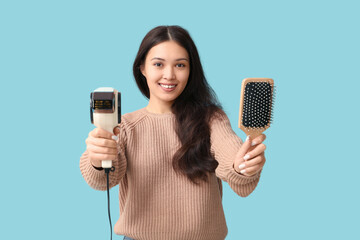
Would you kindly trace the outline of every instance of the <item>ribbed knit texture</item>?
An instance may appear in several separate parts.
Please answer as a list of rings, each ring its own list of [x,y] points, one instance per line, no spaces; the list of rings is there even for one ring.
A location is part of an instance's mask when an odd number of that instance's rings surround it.
[[[123,115],[120,130],[118,145],[119,154],[117,160],[112,162],[116,170],[110,173],[110,187],[119,184],[120,217],[114,227],[114,233],[140,240],[224,240],[227,234],[227,228],[222,203],[222,185],[221,180],[226,181],[236,194],[243,197],[247,196],[256,188],[261,173],[248,177],[237,173],[233,168],[234,159],[243,141],[234,132],[226,115],[218,116],[211,121],[211,151],[219,164],[215,172],[211,174],[208,183],[201,181],[199,185],[195,185],[184,175],[175,173],[172,166],[172,157],[180,146],[179,140],[175,132],[175,115],[171,113],[161,114],[150,113],[145,108]],[[80,158],[80,170],[86,182],[93,188],[99,190],[106,190],[106,176],[104,172],[94,169],[89,161],[87,150]]]

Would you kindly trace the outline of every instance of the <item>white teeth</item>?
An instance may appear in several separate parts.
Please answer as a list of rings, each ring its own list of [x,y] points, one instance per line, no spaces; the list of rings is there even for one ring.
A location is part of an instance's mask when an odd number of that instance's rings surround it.
[[[162,87],[170,89],[168,88],[173,88],[177,85],[166,85],[160,84]]]

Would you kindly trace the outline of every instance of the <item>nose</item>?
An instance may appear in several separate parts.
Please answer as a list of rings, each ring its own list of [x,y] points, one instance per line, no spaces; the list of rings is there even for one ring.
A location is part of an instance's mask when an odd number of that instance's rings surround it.
[[[163,78],[169,80],[175,79],[175,72],[173,68],[174,67],[169,66],[165,68],[163,74]]]

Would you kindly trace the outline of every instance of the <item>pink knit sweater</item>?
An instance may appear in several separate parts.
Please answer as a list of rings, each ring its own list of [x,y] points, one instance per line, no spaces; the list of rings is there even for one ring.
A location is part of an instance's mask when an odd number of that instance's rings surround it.
[[[144,108],[134,112],[123,115],[120,130],[118,145],[119,154],[117,160],[112,162],[116,170],[110,173],[110,186],[119,185],[120,217],[114,227],[114,233],[140,240],[224,240],[227,234],[227,228],[222,203],[222,184],[221,180],[226,181],[236,194],[242,197],[248,196],[256,187],[260,177],[260,173],[250,177],[239,174],[233,169],[234,158],[243,142],[234,132],[226,115],[215,118],[211,123],[211,151],[219,164],[215,172],[211,174],[208,183],[201,181],[198,186],[189,181],[185,175],[176,174],[172,166],[172,157],[181,145],[175,132],[175,115],[171,113],[161,114],[150,113]],[[93,168],[88,158],[88,154],[86,150],[80,158],[80,170],[86,182],[93,188],[97,190],[106,190],[106,176],[104,172]]]

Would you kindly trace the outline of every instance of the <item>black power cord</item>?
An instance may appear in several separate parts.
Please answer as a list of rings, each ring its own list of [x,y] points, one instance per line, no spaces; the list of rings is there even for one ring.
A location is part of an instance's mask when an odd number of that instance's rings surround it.
[[[110,212],[110,202],[109,185],[109,175],[110,171],[113,172],[115,171],[115,167],[111,167],[113,168],[106,168],[104,169],[106,174],[107,180],[107,190],[108,206],[108,214],[110,226],[110,234],[111,232],[110,240],[112,240],[112,226]]]

